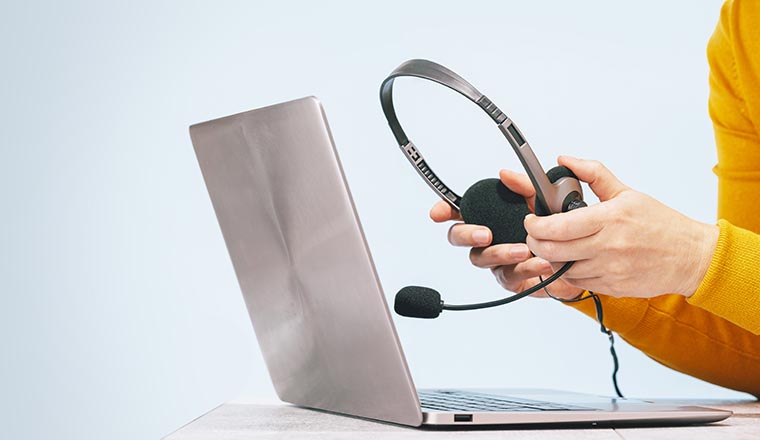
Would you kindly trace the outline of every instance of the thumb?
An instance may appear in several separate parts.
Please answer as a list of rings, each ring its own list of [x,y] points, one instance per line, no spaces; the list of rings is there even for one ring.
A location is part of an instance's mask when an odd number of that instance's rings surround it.
[[[616,178],[616,176],[599,161],[574,158],[569,156],[560,156],[557,164],[565,166],[574,172],[581,181],[586,182],[601,201],[605,201],[614,198],[621,192],[629,188]]]

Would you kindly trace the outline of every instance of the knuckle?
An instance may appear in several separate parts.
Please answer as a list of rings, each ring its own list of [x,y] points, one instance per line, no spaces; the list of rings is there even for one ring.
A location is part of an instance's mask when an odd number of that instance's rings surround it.
[[[615,236],[608,239],[606,246],[608,252],[616,254],[623,252],[629,247],[627,241],[625,237],[619,236]]]
[[[533,251],[535,254],[548,261],[553,261],[553,257],[555,256],[556,252],[556,244],[550,241],[537,242],[537,249]]]
[[[541,236],[546,229],[545,218],[542,218],[535,215],[531,214],[524,219],[523,223],[524,229],[530,234]]]
[[[625,274],[627,270],[627,264],[617,258],[609,263],[608,268],[608,273],[616,277],[620,277],[620,276]]]
[[[504,286],[504,279],[505,279],[503,271],[503,266],[498,266],[491,269],[492,274],[493,274],[497,281],[500,285]]]
[[[537,272],[539,271],[545,266],[546,262],[547,261],[540,257],[536,258],[533,258],[526,267],[531,273]]]
[[[514,265],[526,260],[528,258],[523,256],[517,256],[510,253],[513,248],[513,246],[506,246],[499,250],[498,260],[505,264],[510,264]]]
[[[512,278],[505,272],[509,271],[509,267],[505,266],[498,266],[492,270],[492,272],[496,278],[497,282],[504,288],[508,290],[512,290],[514,286],[514,282],[510,279]]]
[[[607,170],[603,163],[597,160],[592,160],[591,162],[591,166],[593,170],[597,173],[601,173],[606,171]]]
[[[526,244],[531,252],[532,252],[536,255],[538,255],[537,250],[538,252],[538,248],[539,242],[535,238],[529,235],[528,235],[526,239]]]
[[[537,266],[536,267],[535,259],[527,262],[523,264],[516,266],[515,272],[519,277],[523,278],[527,278],[531,277],[535,275]]]
[[[501,276],[502,266],[497,266],[492,268],[491,267],[491,272],[497,280],[499,280]]]
[[[505,279],[501,284],[504,289],[511,291],[513,292],[519,289],[519,282],[515,281],[512,281],[508,279]]]
[[[533,233],[535,232],[532,225],[530,220],[527,217],[523,222],[523,228],[529,236]]]
[[[533,215],[529,215],[524,218],[523,223],[523,225],[527,231],[533,228],[537,219],[537,217]]]
[[[617,224],[623,223],[629,215],[633,214],[634,208],[628,203],[623,203],[622,199],[621,202],[612,205],[613,213],[614,214],[613,219]]]
[[[613,201],[609,201],[607,202],[602,202],[603,205],[601,206],[604,216],[604,223],[612,225],[618,225],[623,223],[628,215],[627,210],[625,204],[617,203],[613,203]]]
[[[563,274],[561,278],[565,280],[573,279],[578,277],[576,270],[575,272],[576,267],[574,266],[573,266]]]
[[[601,217],[606,223],[613,222],[617,220],[619,216],[615,208],[614,204],[610,201],[603,201],[598,204],[598,209]]]
[[[562,219],[558,218],[554,218],[553,221],[548,221],[545,226],[545,232],[546,236],[551,237],[562,237],[566,235],[568,228],[566,222]]]

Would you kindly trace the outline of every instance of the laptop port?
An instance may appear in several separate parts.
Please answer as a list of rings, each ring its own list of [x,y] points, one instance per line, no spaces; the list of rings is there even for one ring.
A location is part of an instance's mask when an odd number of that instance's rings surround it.
[[[472,422],[473,418],[472,414],[455,414],[454,417],[454,421],[457,422]]]

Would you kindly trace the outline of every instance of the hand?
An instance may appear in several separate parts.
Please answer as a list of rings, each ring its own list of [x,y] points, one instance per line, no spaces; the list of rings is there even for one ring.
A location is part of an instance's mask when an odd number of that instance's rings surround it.
[[[534,254],[552,263],[552,267],[557,271],[565,261],[577,261],[561,278],[572,286],[613,296],[651,297],[669,293],[691,296],[704,278],[716,246],[719,230],[717,226],[700,223],[687,217],[644,194],[627,187],[599,162],[560,156],[558,163],[571,169],[581,181],[587,182],[600,201],[597,205],[539,218],[529,213],[524,222],[528,234],[527,245]]]
[[[551,263],[539,257],[532,257],[526,244],[503,244],[488,246],[493,238],[491,232],[486,226],[471,225],[457,222],[448,230],[448,240],[452,245],[471,247],[470,260],[475,266],[490,269],[502,287],[513,292],[521,292],[537,284],[539,275],[546,277],[553,273]],[[500,180],[511,190],[525,197],[531,212],[533,212],[535,191],[527,175],[504,170],[500,172]],[[446,202],[440,201],[431,208],[430,217],[436,222],[443,222],[453,220],[461,220],[461,216]],[[563,298],[574,298],[584,291],[558,279],[548,287],[553,296]],[[533,296],[546,296],[542,290]]]

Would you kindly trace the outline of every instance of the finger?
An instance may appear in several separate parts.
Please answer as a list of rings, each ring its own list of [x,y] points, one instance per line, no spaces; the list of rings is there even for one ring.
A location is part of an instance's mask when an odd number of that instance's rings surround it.
[[[492,234],[489,228],[483,226],[460,223],[455,223],[449,230],[448,235],[448,239],[451,244],[455,246],[480,247],[487,246],[492,241]]]
[[[547,261],[539,257],[533,257],[520,264],[515,265],[511,275],[520,279],[526,279],[541,276],[551,275],[553,271],[551,264]]]
[[[609,170],[599,161],[574,158],[569,156],[559,156],[558,163],[572,170],[581,181],[586,182],[601,201],[609,200],[628,188]]]
[[[531,211],[534,211],[535,188],[527,175],[504,169],[499,172],[500,179],[503,184],[512,191],[525,197]]]
[[[601,231],[607,222],[607,206],[602,203],[589,207],[546,216],[538,216],[531,214],[525,217],[524,226],[529,235],[537,239],[559,241],[567,241],[591,236]]]
[[[502,244],[491,246],[484,248],[473,248],[470,252],[470,262],[477,267],[484,268],[490,268],[505,265],[513,265],[526,260],[531,257],[528,247],[522,243],[515,244]]]
[[[516,292],[521,289],[524,284],[524,280],[513,276],[514,266],[498,266],[490,269],[501,287],[512,292]]]
[[[520,288],[524,281],[528,279],[534,278],[540,275],[550,275],[552,271],[551,265],[543,259],[537,257],[533,257],[525,261],[514,265],[499,266],[491,269],[497,280],[502,287],[513,292]]]
[[[603,277],[575,278],[566,278],[564,275],[560,278],[567,284],[574,287],[591,292],[599,293],[603,291],[606,295],[608,291],[603,283]]]
[[[556,281],[543,288],[547,290],[547,293],[553,297],[561,299],[570,299],[577,298],[585,288],[581,285],[575,283],[577,282],[585,283],[591,280],[595,280],[597,277],[583,277],[573,278],[570,274],[580,262],[575,262],[572,267],[560,277],[561,282]],[[544,282],[549,277],[561,269],[566,263],[551,263],[552,268],[551,273],[547,273],[544,278]]]
[[[431,219],[435,222],[439,223],[451,220],[461,220],[461,216],[459,212],[453,209],[451,205],[442,200],[440,200],[432,207],[429,214]]]
[[[502,169],[499,173],[500,179],[505,186],[511,190],[527,198],[535,197],[535,190],[532,183],[526,174],[519,173],[506,169]]]
[[[571,261],[584,260],[593,257],[598,251],[596,244],[596,236],[588,237],[567,241],[540,240],[528,235],[526,243],[532,252],[537,256],[554,263]]]
[[[553,283],[545,287],[546,291],[553,297],[558,299],[569,300],[576,299],[583,295],[585,289],[574,285],[572,283],[565,281],[564,285],[558,286]],[[547,297],[548,295],[545,294],[541,295],[533,295],[537,297],[541,296]],[[543,289],[539,292],[544,292]]]
[[[562,275],[562,279],[575,282],[582,280],[597,278],[600,276],[598,265],[594,260],[579,260],[581,261],[576,261],[570,269]],[[553,264],[555,271],[560,269]],[[560,268],[563,264],[559,264]]]

